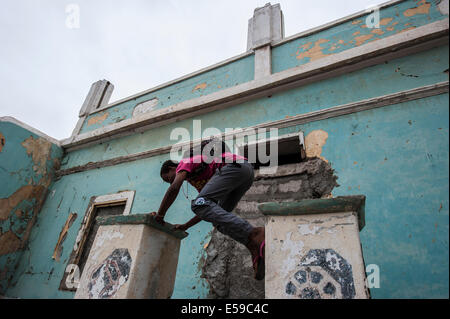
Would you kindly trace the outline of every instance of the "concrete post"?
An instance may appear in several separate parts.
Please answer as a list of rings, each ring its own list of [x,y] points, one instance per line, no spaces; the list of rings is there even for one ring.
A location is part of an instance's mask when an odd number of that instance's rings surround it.
[[[284,26],[283,15],[279,4],[272,5],[268,3],[263,7],[255,9],[253,17],[249,20],[248,29],[247,50],[255,50],[255,79],[261,78],[271,74],[271,44],[275,41],[281,40],[284,36]]]
[[[365,221],[364,212],[365,196],[358,195],[326,199],[304,200],[297,202],[269,203],[260,204],[259,209],[266,217],[266,260],[265,293],[266,298],[332,299],[364,299],[370,297],[366,284],[366,277],[359,232],[364,226]]]
[[[166,299],[171,297],[174,286],[181,240],[187,236],[185,232],[172,230],[173,225],[167,223],[163,226],[155,222],[151,214],[133,214],[126,215],[98,217],[99,227],[82,274],[80,280],[80,285],[75,294],[75,299],[103,299],[107,298],[120,299],[144,299],[149,298]]]
[[[87,116],[92,112],[99,108],[108,104],[114,89],[114,85],[106,80],[99,80],[91,85],[91,87],[79,112],[79,119],[71,135],[71,137],[78,135]]]
[[[92,84],[89,92],[81,108],[79,113],[79,117],[87,115],[91,112],[96,110],[98,108],[107,105],[112,94],[114,87],[109,81],[105,80],[101,80]]]

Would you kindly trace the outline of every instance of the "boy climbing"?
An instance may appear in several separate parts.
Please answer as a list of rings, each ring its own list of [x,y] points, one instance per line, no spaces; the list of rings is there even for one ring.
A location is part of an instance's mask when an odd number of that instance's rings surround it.
[[[236,206],[241,198],[252,185],[254,177],[253,167],[246,158],[226,151],[222,153],[222,145],[218,153],[221,157],[212,157],[205,155],[204,149],[212,140],[202,142],[200,154],[195,155],[192,151],[178,163],[170,160],[163,163],[160,174],[162,179],[170,185],[162,201],[158,212],[152,212],[156,221],[163,224],[166,212],[175,200],[185,179],[198,190],[199,194],[191,203],[191,208],[196,216],[184,224],[174,226],[178,229],[185,230],[204,220],[212,223],[218,231],[230,237],[246,246],[250,252],[252,257],[255,279],[263,280],[265,271],[264,254],[265,236],[264,227],[254,227],[249,223],[231,212]],[[212,155],[212,151],[208,154]]]

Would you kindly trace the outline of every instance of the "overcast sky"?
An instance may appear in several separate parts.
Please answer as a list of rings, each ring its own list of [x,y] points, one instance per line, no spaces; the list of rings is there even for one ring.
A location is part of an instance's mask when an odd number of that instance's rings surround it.
[[[0,116],[11,116],[57,139],[69,137],[78,119],[78,112],[93,82],[104,78],[111,81],[115,87],[111,102],[153,87],[242,53],[246,51],[247,23],[255,8],[264,6],[267,0],[83,0],[75,1],[51,0],[1,0],[0,17],[0,83],[1,93]],[[271,1],[281,4],[285,20],[285,36],[289,36],[384,2],[379,0],[317,0],[313,1],[297,0]],[[79,29],[74,19],[71,3],[79,7]]]

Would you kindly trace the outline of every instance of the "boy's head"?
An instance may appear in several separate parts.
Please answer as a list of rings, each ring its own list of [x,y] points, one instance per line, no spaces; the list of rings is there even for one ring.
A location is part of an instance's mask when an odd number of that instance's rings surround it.
[[[176,169],[178,165],[179,164],[171,160],[166,160],[162,165],[160,173],[161,178],[166,182],[170,184],[174,181],[176,173]]]

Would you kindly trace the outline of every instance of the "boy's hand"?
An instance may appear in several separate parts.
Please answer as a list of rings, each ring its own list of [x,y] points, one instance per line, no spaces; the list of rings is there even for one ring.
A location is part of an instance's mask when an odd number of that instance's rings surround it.
[[[150,214],[154,217],[155,221],[159,223],[160,224],[164,225],[165,221],[164,223],[164,216],[158,215],[157,212],[153,212]]]
[[[179,230],[185,231],[186,230],[189,228],[186,224],[176,224],[175,226],[174,224],[174,229]]]

